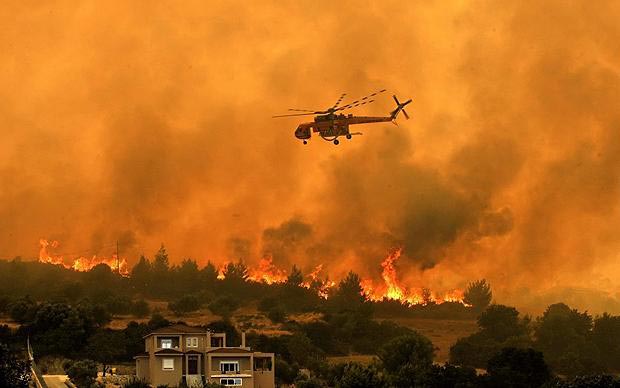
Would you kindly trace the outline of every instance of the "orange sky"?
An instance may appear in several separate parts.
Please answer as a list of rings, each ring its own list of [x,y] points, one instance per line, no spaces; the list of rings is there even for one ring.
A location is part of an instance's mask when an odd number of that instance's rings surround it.
[[[499,298],[538,298],[542,295],[564,295],[566,288],[596,290],[604,304],[619,294],[620,163],[620,6],[617,2],[535,1],[514,3],[445,1],[427,2],[380,1],[182,2],[38,2],[8,1],[1,6],[0,51],[0,120],[4,139],[0,144],[0,257],[36,257],[39,237],[61,240],[60,252],[105,253],[118,238],[132,261],[141,253],[152,254],[164,241],[174,261],[190,256],[202,262],[234,257],[253,262],[268,252],[281,267],[300,262],[306,269],[321,262],[335,275],[352,268],[365,275],[377,275],[389,247],[404,246],[398,269],[411,285],[449,289],[483,276],[490,280]],[[299,120],[269,118],[290,108],[326,108],[344,91],[354,98],[382,88],[414,101],[407,109],[413,120],[361,127],[364,135],[336,146],[313,138],[308,146],[301,145],[291,134]],[[388,94],[355,114],[382,114],[394,108]]]

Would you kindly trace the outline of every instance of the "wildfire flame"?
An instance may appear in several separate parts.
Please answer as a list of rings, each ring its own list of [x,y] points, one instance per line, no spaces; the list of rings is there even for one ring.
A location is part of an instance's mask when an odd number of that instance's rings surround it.
[[[376,286],[371,279],[364,279],[361,283],[363,292],[367,299],[374,301],[389,300],[395,300],[407,305],[426,305],[431,303],[440,304],[446,302],[454,302],[463,303],[463,291],[459,290],[452,290],[442,294],[435,293],[426,288],[416,288],[410,289],[402,285],[399,281],[395,264],[402,255],[402,247],[392,251],[384,260],[380,265],[383,269],[382,274],[383,284]]]
[[[110,267],[112,271],[118,271],[121,275],[126,276],[129,274],[127,261],[123,258],[117,260],[116,254],[109,258],[105,258],[97,257],[96,255],[90,258],[82,256],[75,259],[70,263],[66,263],[64,257],[61,255],[55,255],[50,252],[51,249],[58,248],[60,245],[58,241],[49,241],[45,239],[40,239],[39,262],[60,265],[68,269],[84,272],[90,270],[97,265],[101,264],[105,264]]]
[[[331,290],[336,284],[335,282],[328,279],[323,280],[319,278],[319,274],[323,271],[323,264],[319,264],[308,276],[309,279],[303,282],[302,282],[301,286],[310,289],[315,289],[320,297],[326,299],[329,297]]]
[[[399,281],[396,265],[402,254],[402,248],[391,251],[381,264],[383,284],[375,284],[372,279],[363,279],[361,284],[363,294],[369,301],[395,300],[405,305],[425,305],[433,303],[438,304],[449,302],[463,303],[463,290],[452,290],[441,294],[433,292],[426,288],[408,288]],[[115,272],[120,265],[120,273],[126,277],[129,273],[126,259],[117,260],[115,254],[110,258],[102,258],[95,256],[89,258],[84,256],[73,259],[71,263],[66,263],[63,256],[51,254],[50,250],[60,247],[58,241],[49,241],[41,238],[40,245],[39,262],[48,263],[79,271],[88,271],[99,264],[106,264]],[[262,258],[256,267],[248,268],[248,274],[247,281],[275,284],[287,282],[287,271],[276,266],[271,257]],[[326,278],[322,280],[319,275],[323,272],[323,264],[319,264],[300,285],[305,288],[315,290],[320,297],[327,299],[337,283]],[[228,262],[224,262],[218,268],[217,279],[225,279],[225,273]]]
[[[271,257],[265,257],[259,261],[258,268],[248,269],[248,280],[258,282],[262,282],[267,284],[282,283],[286,282],[288,276],[286,271],[276,267]]]

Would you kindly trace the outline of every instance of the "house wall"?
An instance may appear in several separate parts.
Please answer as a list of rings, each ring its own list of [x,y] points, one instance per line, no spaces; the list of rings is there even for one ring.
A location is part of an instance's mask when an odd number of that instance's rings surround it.
[[[274,371],[254,371],[254,388],[275,388],[275,378]]]
[[[136,374],[138,379],[143,380],[148,382],[150,381],[149,368],[149,358],[147,357],[140,357],[136,358]]]
[[[152,358],[153,362],[152,361],[150,370],[151,380],[151,384],[155,386],[163,384],[167,384],[172,387],[177,387],[182,377],[183,364],[182,366],[183,356],[157,356]],[[174,370],[162,370],[162,363],[164,358],[174,358]]]

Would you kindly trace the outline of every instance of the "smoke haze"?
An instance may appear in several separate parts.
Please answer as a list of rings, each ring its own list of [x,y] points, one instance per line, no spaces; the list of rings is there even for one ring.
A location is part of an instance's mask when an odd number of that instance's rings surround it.
[[[333,278],[351,269],[365,276],[379,277],[380,262],[393,246],[404,247],[398,273],[412,286],[445,289],[464,287],[468,281],[485,277],[492,283],[497,301],[541,304],[556,298],[619,311],[620,225],[620,3],[612,2],[563,1],[502,3],[492,2],[254,2],[79,2],[31,3],[14,1],[0,6],[4,26],[0,32],[0,121],[3,127],[0,148],[0,257],[36,257],[40,237],[59,240],[65,253],[103,253],[117,240],[132,262],[142,253],[152,255],[164,241],[174,263],[191,256],[200,262],[240,259],[252,262],[267,254],[281,267],[299,264],[305,271],[323,262]],[[363,135],[337,146],[314,138],[304,147],[292,135],[300,119],[269,119],[289,108],[326,109],[345,91],[351,99],[382,88],[414,102],[407,108],[412,120],[362,126]],[[394,108],[388,93],[380,101],[352,113],[382,115]]]

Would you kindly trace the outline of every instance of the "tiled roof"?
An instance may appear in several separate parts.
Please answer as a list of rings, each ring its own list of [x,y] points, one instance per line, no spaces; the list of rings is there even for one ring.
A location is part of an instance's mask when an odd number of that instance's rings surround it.
[[[154,352],[155,355],[160,355],[164,354],[169,355],[182,355],[183,353],[182,351],[175,349],[171,349],[167,348],[165,349],[161,349],[157,351]]]

